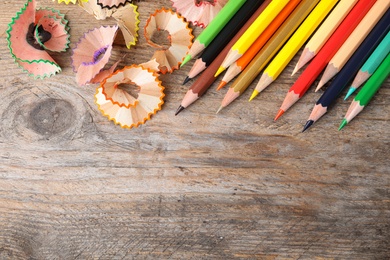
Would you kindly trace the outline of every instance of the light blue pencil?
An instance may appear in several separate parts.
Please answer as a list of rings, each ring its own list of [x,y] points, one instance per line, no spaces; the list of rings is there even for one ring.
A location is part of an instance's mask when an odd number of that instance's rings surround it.
[[[344,99],[345,100],[353,93],[367,80],[368,80],[375,71],[386,57],[390,51],[390,33],[389,31],[385,37],[374,51],[361,68],[354,79],[349,89],[347,94]]]

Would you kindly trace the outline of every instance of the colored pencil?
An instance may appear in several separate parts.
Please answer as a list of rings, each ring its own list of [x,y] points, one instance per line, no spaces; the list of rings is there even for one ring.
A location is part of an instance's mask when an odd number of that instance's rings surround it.
[[[385,58],[386,56],[390,51],[390,32],[388,32],[388,33],[382,41],[371,55],[364,64],[357,74],[352,83],[350,88],[349,89],[347,94],[344,99],[345,100],[359,88],[374,72]]]
[[[209,87],[213,84],[216,79],[214,76],[215,72],[217,71],[223,60],[231,48],[234,44],[244,33],[264,10],[272,0],[266,0],[256,11],[240,30],[231,40],[214,60],[210,65],[192,85],[186,93],[177,110],[176,109],[175,115],[179,114],[183,110],[194,102],[206,92]]]
[[[281,116],[294,104],[302,97],[325,67],[332,57],[337,51],[356,27],[376,1],[374,0],[360,0],[354,7],[346,17],[312,61],[289,90],[274,120],[276,120]]]
[[[332,11],[315,33],[308,42],[305,47],[292,73],[292,76],[300,69],[308,63],[318,52],[333,33],[350,11],[354,7],[358,0],[341,0]]]
[[[216,38],[208,45],[201,55],[195,62],[183,84],[184,84],[208,67],[211,63],[222,50],[231,39],[241,28],[246,22],[260,6],[265,0],[258,0],[256,1],[247,1],[237,12],[230,20],[220,32]]]
[[[264,67],[272,58],[289,38],[315,6],[318,2],[318,0],[303,0],[295,9],[291,14],[275,33],[267,43],[253,59],[249,64],[232,84],[225,96],[218,111],[225,107],[241,95],[258,75]]]
[[[206,48],[211,42],[219,33],[222,29],[247,0],[230,0],[218,13],[214,18],[208,25],[199,35],[192,45],[181,65],[182,66],[186,64],[190,60]]]
[[[381,64],[364,85],[352,102],[346,114],[339,127],[339,131],[343,128],[355,117],[363,110],[365,106],[367,106],[370,101],[382,85],[385,80],[389,77],[390,73],[390,54],[388,54]]]
[[[348,38],[333,57],[328,64],[317,86],[316,91],[317,91],[338,73],[352,55],[368,34],[390,6],[390,0],[378,0],[372,7]]]
[[[231,65],[224,75],[217,89],[218,91],[222,88],[227,84],[236,76],[245,69],[245,68],[254,57],[267,42],[270,38],[296,7],[302,0],[291,0],[285,7],[271,23],[244,54],[244,55]],[[317,3],[320,0],[316,0]]]
[[[251,100],[255,97],[275,80],[285,68],[307,40],[325,18],[339,0],[321,0],[317,5],[296,31],[285,45],[279,52],[267,67],[264,71],[261,77],[252,94]]]
[[[215,76],[217,76],[221,73],[244,54],[254,42],[268,26],[284,7],[288,4],[289,0],[273,0],[262,13],[253,23],[248,29],[232,47],[222,63]]]
[[[327,111],[329,107],[337,98],[343,90],[352,80],[364,62],[380,43],[390,29],[390,9],[388,9],[386,13],[369,34],[348,61],[329,86],[324,92],[316,103],[304,127],[303,131],[305,131],[323,116]]]

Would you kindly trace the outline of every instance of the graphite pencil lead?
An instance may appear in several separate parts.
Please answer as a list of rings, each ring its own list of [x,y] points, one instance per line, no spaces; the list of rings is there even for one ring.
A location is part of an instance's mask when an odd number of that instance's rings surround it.
[[[175,116],[179,114],[179,113],[185,109],[184,107],[180,105],[176,111],[175,114]]]
[[[190,81],[191,79],[188,75],[183,82],[182,85],[184,85]]]
[[[303,132],[304,132],[314,124],[314,121],[312,120],[308,120],[305,125],[302,131]]]

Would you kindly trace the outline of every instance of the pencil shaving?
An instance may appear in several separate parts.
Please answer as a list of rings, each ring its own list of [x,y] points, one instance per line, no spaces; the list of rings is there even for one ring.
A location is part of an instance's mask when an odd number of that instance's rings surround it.
[[[97,0],[90,0],[87,2],[79,2],[79,6],[85,10],[88,13],[92,15],[98,20],[104,20],[107,18],[112,16],[113,10],[102,8],[99,4],[98,6]]]
[[[69,41],[70,36],[67,31],[66,26],[62,21],[62,20],[52,16],[47,15],[42,17],[35,26],[35,30],[34,35],[38,42],[44,49],[55,52],[61,52],[66,50],[69,46],[70,40]],[[46,41],[42,41],[42,30],[47,33],[51,37]]]
[[[122,60],[119,60],[113,64],[110,68],[105,70],[101,70],[90,82],[92,84],[100,83],[101,82],[113,73],[118,65],[121,61]]]
[[[141,65],[131,65],[119,70],[104,80],[98,88],[95,97],[95,101],[103,115],[118,124],[123,128],[129,128],[136,127],[150,119],[156,112],[160,110],[163,103],[164,92],[164,87],[162,86],[157,74],[151,70],[146,68]],[[154,62],[148,64],[150,65]]]
[[[61,20],[62,23],[65,24],[66,28],[69,29],[68,26],[68,22],[65,18],[65,15],[61,13],[57,10],[49,8],[37,8],[35,12],[35,23],[38,23],[39,20],[45,16],[49,16],[54,17]]]
[[[138,37],[139,25],[140,21],[139,18],[139,14],[137,10],[137,6],[132,4],[127,4],[114,9],[103,8],[99,5],[97,0],[91,0],[86,3],[79,3],[80,7],[81,7],[87,12],[92,15],[98,20],[104,20],[110,17],[114,18],[123,35],[124,44],[129,50],[131,46],[136,44]],[[123,44],[119,41],[119,37],[115,39],[116,43]]]
[[[90,82],[104,67],[108,61],[111,55],[112,48],[112,44],[117,32],[118,27],[116,26],[106,27],[102,26],[102,27],[93,29],[93,30],[87,32],[80,40],[73,51],[72,58],[72,65],[73,69],[76,73],[76,80],[79,85],[84,85]]]
[[[28,0],[25,5],[16,15],[8,26],[7,32],[7,40],[9,49],[14,60],[23,70],[35,78],[42,78],[49,77],[61,71],[60,67],[46,51],[46,49],[59,52],[65,51],[68,47],[69,43],[69,37],[67,23],[63,15],[56,10],[52,9],[42,9],[36,10],[36,0]]]
[[[125,3],[131,3],[136,2],[133,0],[97,0],[97,4],[101,6],[103,8],[107,9],[118,8],[127,4]]]
[[[131,45],[135,45],[138,37],[139,25],[140,21],[139,18],[139,14],[137,11],[137,6],[132,4],[127,4],[127,5],[116,10],[112,15],[113,18],[115,18],[124,38],[125,42],[127,48],[130,49]]]
[[[171,0],[174,8],[176,8],[176,11],[186,18],[187,21],[192,22],[196,26],[204,28],[209,24],[228,1],[229,0],[215,0],[211,2],[209,1],[180,0]]]
[[[67,4],[71,3],[76,4],[77,2],[77,0],[60,0],[56,1],[59,3],[63,3]],[[79,2],[88,2],[88,0],[79,0]],[[53,0],[54,3],[56,0]]]
[[[183,17],[169,9],[162,8],[158,10],[150,16],[145,25],[144,32],[145,37],[148,43],[152,46],[159,49],[153,55],[152,59],[155,59],[160,64],[159,69],[162,74],[170,73],[176,69],[178,69],[181,62],[184,58],[192,43],[194,37],[192,34],[192,29],[189,28],[189,24],[185,21]],[[162,31],[166,31],[168,34],[169,47],[165,48],[163,47],[162,43],[157,43],[152,40],[153,36]]]

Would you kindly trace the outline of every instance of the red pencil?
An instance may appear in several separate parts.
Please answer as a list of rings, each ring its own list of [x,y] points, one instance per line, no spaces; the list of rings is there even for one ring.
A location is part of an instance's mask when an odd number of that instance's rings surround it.
[[[328,40],[305,70],[289,90],[274,120],[276,120],[303,96],[325,67],[337,51],[356,27],[377,0],[360,0],[350,12],[348,15]]]

